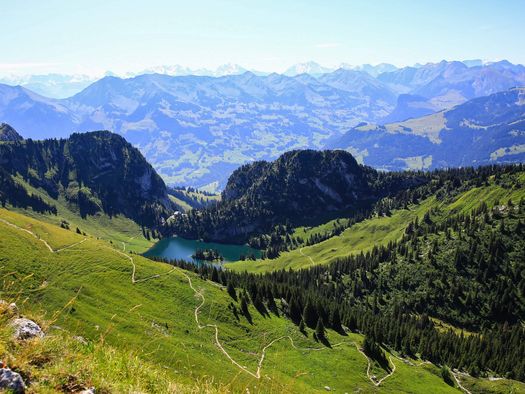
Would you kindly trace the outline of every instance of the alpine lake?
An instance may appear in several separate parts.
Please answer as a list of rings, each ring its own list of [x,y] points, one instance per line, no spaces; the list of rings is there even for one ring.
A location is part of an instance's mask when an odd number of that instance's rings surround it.
[[[261,258],[261,251],[257,249],[252,248],[247,245],[227,244],[185,239],[180,237],[171,237],[160,240],[143,255],[147,257],[155,257],[173,260],[184,260],[198,265],[205,264],[218,264],[240,260],[242,256],[248,256],[252,255],[257,258]],[[223,257],[222,261],[215,260],[213,261],[200,260],[192,257],[198,250],[207,250],[211,249],[215,250]]]

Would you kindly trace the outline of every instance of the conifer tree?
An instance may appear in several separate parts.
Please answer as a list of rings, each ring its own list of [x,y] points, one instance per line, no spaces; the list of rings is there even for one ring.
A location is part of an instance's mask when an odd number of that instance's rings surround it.
[[[227,289],[228,294],[236,301],[237,301],[237,296],[235,288],[231,282],[232,281],[228,282]]]
[[[319,318],[316,325],[315,332],[316,336],[320,339],[324,339],[325,337],[325,329],[324,324],[322,318]]]
[[[306,325],[311,328],[314,328],[319,318],[316,309],[313,305],[310,299],[308,299],[304,308],[303,313],[303,318],[305,322]]]

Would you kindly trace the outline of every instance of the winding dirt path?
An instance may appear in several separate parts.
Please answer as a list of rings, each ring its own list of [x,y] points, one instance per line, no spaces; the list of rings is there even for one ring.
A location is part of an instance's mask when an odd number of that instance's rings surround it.
[[[87,242],[87,238],[84,238],[83,240],[70,245],[54,251],[56,253],[72,248],[85,242],[86,240]]]
[[[137,280],[135,276],[136,274],[136,265],[132,257],[129,255],[116,249],[112,248],[111,247],[112,250],[128,259],[132,265],[131,283],[134,284],[147,281],[153,279],[158,278],[162,276],[167,275],[171,273],[176,270],[176,267],[172,267],[172,269],[162,274],[155,274],[145,278],[138,279]],[[124,251],[125,249],[125,244],[126,243],[122,242],[123,248]]]
[[[42,239],[32,231],[26,229],[0,218],[0,222],[17,229],[21,231],[23,231],[29,234],[38,240],[44,243],[45,245],[51,253],[55,253],[53,249],[46,241]]]
[[[274,344],[285,339],[289,340],[292,347],[297,350],[304,351],[318,351],[327,350],[327,347],[317,348],[301,348],[296,346],[292,337],[287,335],[276,338],[263,347],[255,372],[251,371],[246,367],[237,362],[226,350],[219,339],[219,330],[217,325],[213,324],[206,324],[202,325],[199,320],[199,313],[206,300],[203,294],[194,287],[190,277],[180,268],[174,267],[169,271],[165,273],[152,275],[148,277],[140,279],[136,279],[136,265],[132,257],[125,253],[126,247],[125,242],[122,242],[123,251],[111,248],[115,252],[127,258],[132,266],[131,283],[134,284],[157,278],[171,273],[178,269],[186,278],[190,287],[194,291],[194,295],[201,298],[201,303],[194,309],[194,316],[198,329],[212,328],[215,332],[215,344],[219,349],[233,364],[246,373],[257,379],[261,379],[261,372],[267,349],[268,349]],[[72,248],[85,242],[88,238],[65,247],[55,250],[43,239],[33,232],[0,218],[0,222],[24,232],[28,233],[36,239],[44,243],[48,250],[52,253],[57,253]],[[390,373],[378,381],[374,380],[370,374],[371,362],[369,358],[359,347],[355,342],[350,341],[334,344],[332,348],[348,343],[354,344],[356,348],[367,360],[367,375],[369,379],[375,386],[379,386],[384,380],[393,375],[395,371],[396,367],[390,356],[389,359],[393,367]],[[468,394],[472,394],[462,386],[454,373],[453,375],[459,387],[463,389]],[[299,251],[301,255],[308,258],[312,264],[316,264],[311,257],[302,253],[302,247]]]
[[[302,247],[299,249],[299,253],[304,257],[308,258],[310,260],[311,264],[311,265],[315,265],[315,263],[313,259],[309,256],[303,253],[303,247]]]
[[[28,233],[36,239],[44,243],[48,250],[52,253],[58,253],[72,248],[86,242],[89,238],[85,238],[80,241],[59,249],[53,249],[47,241],[43,239],[35,233],[29,230],[12,223],[4,219],[0,218],[0,222],[5,224],[18,230]],[[125,257],[129,260],[132,265],[132,271],[131,280],[132,284],[143,282],[152,279],[158,278],[162,276],[167,275],[174,271],[176,268],[174,267],[169,271],[165,273],[152,275],[148,277],[140,279],[136,279],[135,275],[136,271],[136,266],[132,257],[125,253],[113,248],[110,249],[116,252]],[[123,250],[125,250],[125,244],[126,243],[122,242]]]
[[[459,388],[465,392],[467,394],[472,394],[471,392],[462,385],[458,377],[456,372],[452,371],[451,372]]]
[[[261,379],[261,370],[266,354],[267,349],[277,342],[285,339],[289,340],[293,348],[300,350],[316,351],[328,349],[326,348],[300,348],[295,345],[292,337],[287,335],[276,338],[263,347],[259,360],[257,364],[257,368],[255,372],[253,372],[248,369],[235,360],[226,350],[219,339],[219,330],[217,325],[213,324],[201,324],[199,320],[199,312],[206,300],[203,294],[194,287],[191,279],[183,270],[179,270],[186,278],[190,287],[194,292],[195,296],[201,298],[201,303],[194,309],[194,316],[198,329],[211,328],[215,330],[215,344],[219,349],[233,364],[246,373],[257,379]]]
[[[179,271],[187,278],[190,287],[194,292],[195,295],[201,299],[201,303],[194,309],[194,316],[198,329],[211,328],[215,330],[215,344],[219,349],[233,364],[246,373],[257,379],[261,379],[261,372],[267,349],[277,342],[285,339],[289,340],[292,347],[297,350],[304,351],[320,351],[329,349],[328,347],[316,348],[301,348],[296,346],[292,337],[287,335],[276,338],[263,347],[259,360],[257,364],[257,368],[254,373],[235,360],[226,350],[219,339],[219,330],[217,325],[213,324],[201,324],[199,320],[199,313],[206,300],[203,294],[194,287],[190,277],[182,270]],[[376,386],[378,386],[395,372],[396,367],[390,356],[390,362],[393,367],[390,373],[378,381],[374,380],[370,374],[371,362],[367,355],[361,350],[355,342],[351,341],[346,341],[332,345],[332,348],[348,343],[354,344],[359,352],[365,357],[368,363],[367,370],[367,375],[371,382]]]
[[[390,373],[385,376],[379,380],[375,380],[371,374],[370,375],[370,371],[372,363],[370,359],[358,345],[354,342],[353,343],[358,351],[366,358],[368,364],[366,374],[367,372],[367,376],[372,383],[377,387],[379,387],[381,383],[389,377],[393,375],[396,369],[396,366],[391,357],[389,355],[389,359],[390,363],[393,367]]]
[[[52,253],[57,253],[67,249],[71,248],[80,244],[86,241],[88,239],[86,238],[85,238],[81,241],[59,249],[54,250],[49,244],[46,240],[43,239],[35,233],[29,230],[12,223],[4,219],[0,218],[0,222],[24,232],[28,233],[36,239],[44,243],[48,250]]]

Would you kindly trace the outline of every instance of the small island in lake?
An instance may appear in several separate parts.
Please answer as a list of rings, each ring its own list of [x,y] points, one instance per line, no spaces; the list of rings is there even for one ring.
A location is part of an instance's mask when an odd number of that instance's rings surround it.
[[[215,249],[197,249],[193,255],[192,254],[192,258],[199,260],[210,261],[223,261],[224,259],[222,255]]]

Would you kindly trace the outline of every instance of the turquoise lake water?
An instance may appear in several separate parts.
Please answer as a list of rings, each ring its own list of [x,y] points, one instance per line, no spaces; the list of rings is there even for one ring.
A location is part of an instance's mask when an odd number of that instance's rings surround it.
[[[242,255],[246,256],[252,254],[259,258],[262,253],[258,250],[245,245],[227,244],[209,242],[205,242],[197,240],[190,240],[179,237],[166,238],[161,240],[148,250],[144,255],[148,257],[158,257],[170,259],[180,259],[200,264],[204,262],[190,257],[199,249],[216,249],[224,258],[224,262],[230,262],[239,260]]]

